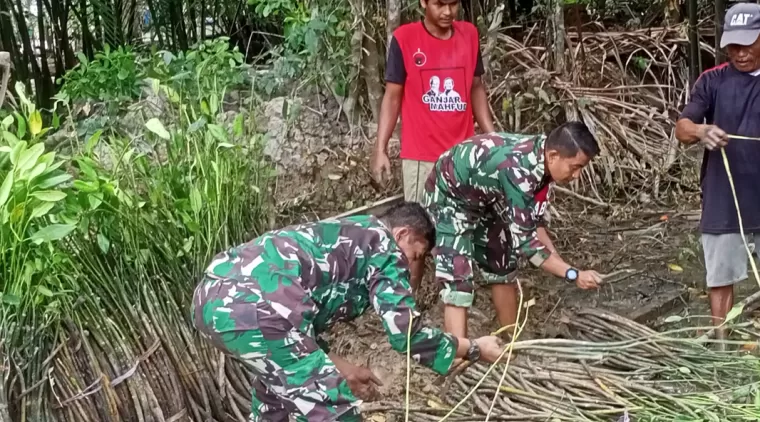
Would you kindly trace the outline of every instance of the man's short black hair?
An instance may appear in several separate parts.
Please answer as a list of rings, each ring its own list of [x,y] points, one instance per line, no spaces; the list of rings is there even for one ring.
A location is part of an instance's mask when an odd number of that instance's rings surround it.
[[[600,151],[598,143],[588,128],[583,122],[577,121],[571,121],[562,124],[553,130],[549,135],[546,142],[546,149],[558,151],[561,157],[566,158],[575,157],[580,150],[590,159],[594,158]]]
[[[435,242],[435,228],[427,212],[419,203],[405,201],[391,207],[377,216],[391,228],[402,227],[407,226],[428,242],[428,249],[432,248]]]

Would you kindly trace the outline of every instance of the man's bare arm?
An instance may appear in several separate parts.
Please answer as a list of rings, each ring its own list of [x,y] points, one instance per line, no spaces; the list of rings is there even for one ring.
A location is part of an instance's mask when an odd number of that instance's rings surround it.
[[[715,125],[697,124],[687,118],[682,118],[677,121],[676,127],[675,136],[680,142],[688,145],[701,141],[705,147],[711,150],[724,147],[728,142],[727,134],[721,129]]]
[[[386,88],[381,107],[378,125],[378,129],[377,138],[374,150],[372,154],[370,168],[373,177],[377,182],[381,182],[384,176],[390,177],[390,163],[387,153],[389,141],[395,128],[400,111],[403,94],[403,85],[387,82]]]

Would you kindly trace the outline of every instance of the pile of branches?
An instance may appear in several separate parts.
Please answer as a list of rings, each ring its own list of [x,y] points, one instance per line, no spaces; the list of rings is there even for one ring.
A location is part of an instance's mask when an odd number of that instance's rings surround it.
[[[558,421],[608,421],[621,420],[644,421],[730,421],[757,418],[760,414],[760,375],[757,371],[759,358],[718,352],[685,336],[678,337],[671,333],[658,333],[638,323],[598,309],[580,310],[564,320],[572,339],[544,339],[516,342],[513,347],[514,358],[506,367],[501,363],[491,371],[481,364],[472,365],[457,376],[448,380],[442,392],[442,401],[449,406],[413,410],[414,420],[444,420],[442,412],[449,412],[448,421],[482,420],[505,421],[551,420]]]
[[[688,40],[684,27],[663,27],[624,32],[607,32],[597,23],[593,31],[579,34],[568,27],[564,69],[556,69],[554,46],[541,39],[541,31],[535,28],[527,32],[521,41],[502,33],[496,34],[491,66],[494,74],[505,75],[492,83],[492,104],[505,104],[501,121],[509,121],[511,127],[503,129],[535,133],[550,128],[561,111],[567,120],[582,120],[589,126],[601,143],[602,153],[584,174],[585,188],[599,201],[606,201],[621,192],[638,193],[643,189],[654,197],[659,197],[661,182],[683,185],[679,172],[672,169],[679,160],[680,147],[674,136],[674,123],[688,95]],[[526,126],[515,124],[516,103],[523,105],[523,115],[541,109],[553,111]],[[700,48],[709,53],[715,52],[712,47],[703,43]],[[515,101],[519,96],[530,97],[528,101]],[[694,184],[695,180],[688,180],[686,184]],[[599,187],[607,188],[601,194]]]

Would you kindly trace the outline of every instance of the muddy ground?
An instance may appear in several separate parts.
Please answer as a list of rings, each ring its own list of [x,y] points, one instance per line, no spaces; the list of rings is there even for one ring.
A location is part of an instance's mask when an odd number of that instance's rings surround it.
[[[641,314],[641,310],[680,292],[682,296],[647,320],[650,325],[662,326],[664,317],[671,314],[690,315],[692,324],[709,325],[707,297],[704,287],[704,267],[698,232],[699,203],[694,200],[672,207],[629,207],[628,211],[617,208],[591,208],[576,199],[557,194],[550,230],[556,246],[565,260],[583,269],[594,269],[603,274],[616,273],[620,275],[596,291],[584,291],[524,264],[519,277],[526,302],[532,301],[527,326],[520,339],[562,336],[561,318],[574,307],[601,307],[625,316]],[[371,144],[367,143],[355,150],[332,154],[332,158],[315,170],[304,169],[303,177],[293,174],[282,178],[278,186],[279,198],[301,198],[280,203],[279,224],[329,217],[400,192],[400,162],[394,158],[394,181],[380,189],[369,182],[368,163]],[[372,403],[373,407],[403,408],[406,377],[406,356],[390,349],[378,317],[373,311],[356,320],[333,327],[329,338],[333,349],[357,364],[368,365],[382,381],[380,403]],[[471,337],[486,335],[498,329],[488,290],[482,287],[477,290],[475,303],[470,312],[469,327]],[[432,262],[429,262],[422,288],[415,296],[427,324],[442,327],[442,308],[437,299],[439,287],[432,281]],[[437,375],[424,367],[412,365],[411,388],[411,405],[426,406],[438,396]],[[750,279],[737,288],[737,301],[757,290]],[[378,412],[371,420],[395,420],[394,412]]]

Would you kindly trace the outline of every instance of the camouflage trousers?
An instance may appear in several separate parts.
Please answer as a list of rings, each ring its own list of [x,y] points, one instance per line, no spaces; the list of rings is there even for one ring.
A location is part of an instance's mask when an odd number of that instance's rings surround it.
[[[265,421],[272,422],[288,421],[290,416],[296,416],[296,421],[361,421],[358,407],[361,402],[353,395],[347,383],[328,356],[319,346],[314,336],[308,334],[314,328],[308,327],[295,328],[288,319],[263,298],[257,281],[247,277],[243,280],[225,279],[207,275],[203,282],[196,288],[192,308],[194,324],[203,337],[222,352],[235,357],[249,367],[256,376],[252,396],[251,422]],[[305,301],[301,298],[288,298],[300,305]],[[288,308],[293,309],[298,307],[280,303]]]
[[[503,284],[515,282],[517,263],[511,251],[511,234],[508,226],[491,207],[479,208],[468,207],[450,196],[429,179],[423,201],[436,228],[436,243],[432,251],[435,262],[435,278],[443,287],[440,293],[441,300],[445,304],[463,307],[471,307],[474,297],[473,262],[477,262],[485,284]]]

